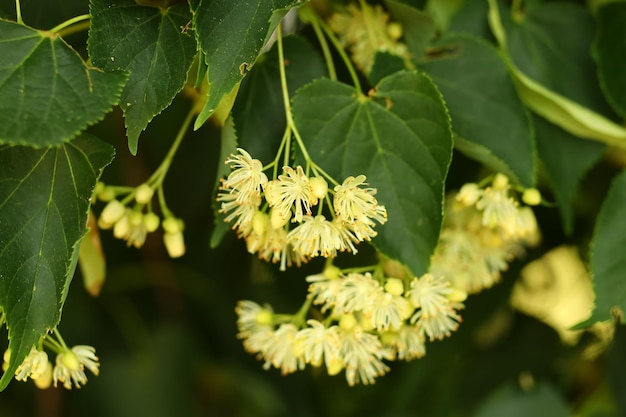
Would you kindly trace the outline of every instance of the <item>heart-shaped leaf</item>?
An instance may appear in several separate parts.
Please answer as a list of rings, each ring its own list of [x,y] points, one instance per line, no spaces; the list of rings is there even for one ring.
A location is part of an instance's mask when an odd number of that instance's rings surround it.
[[[106,70],[127,70],[130,75],[121,95],[120,106],[124,112],[130,152],[136,155],[139,135],[153,118],[170,104],[175,95],[183,88],[196,52],[195,37],[185,28],[191,24],[191,14],[187,5],[177,4],[165,9],[138,5],[134,0],[120,0],[112,4],[110,0],[91,0],[91,13],[92,17],[88,45],[91,59],[95,65]]]
[[[41,336],[58,324],[65,297],[76,266],[80,239],[85,235],[90,197],[103,168],[112,160],[113,150],[109,145],[92,137],[83,136],[57,147],[38,149],[22,146],[1,146],[0,152],[0,307],[4,313],[9,333],[11,356],[9,366],[0,380],[0,390],[4,389],[11,380],[16,369]]]
[[[443,95],[451,115],[454,132],[464,139],[488,151],[492,157],[479,159],[483,163],[490,165],[492,169],[502,170],[504,163],[505,173],[524,186],[531,187],[534,183],[534,146],[532,125],[529,116],[517,94],[513,80],[505,62],[493,47],[486,42],[470,35],[448,35],[437,42],[431,50],[431,59],[421,66],[433,79]],[[469,151],[469,156],[478,157],[477,153]]]
[[[126,76],[122,73],[106,73],[99,69],[86,66],[78,54],[58,36],[43,32],[12,22],[0,20],[0,125],[0,144],[21,144],[39,147],[56,145],[69,141],[88,126],[102,119],[117,101]]]
[[[612,310],[616,308],[621,310],[620,314],[622,323],[626,323],[626,264],[626,224],[624,220],[623,211],[626,206],[626,172],[622,172],[615,179],[603,203],[601,211],[597,218],[591,247],[590,260],[595,292],[596,293],[595,308],[590,319],[585,322],[590,323],[611,319]]]
[[[449,117],[439,92],[430,79],[422,73],[401,71],[385,78],[380,82],[370,97],[359,96],[355,89],[345,84],[325,79],[316,81],[298,92],[293,101],[294,119],[311,158],[339,182],[351,175],[365,174],[369,183],[378,190],[377,198],[387,209],[389,222],[377,228],[379,233],[372,243],[383,253],[406,264],[417,276],[428,270],[431,255],[437,243],[442,221],[442,206],[444,182],[451,156],[452,141]]]
[[[195,122],[195,129],[199,128],[214,112],[222,98],[227,94],[239,83],[254,64],[269,35],[291,7],[304,3],[304,0],[260,0],[252,2],[240,2],[229,0],[201,0],[194,11],[193,24],[199,45],[208,68],[208,80],[210,87],[208,100]]]

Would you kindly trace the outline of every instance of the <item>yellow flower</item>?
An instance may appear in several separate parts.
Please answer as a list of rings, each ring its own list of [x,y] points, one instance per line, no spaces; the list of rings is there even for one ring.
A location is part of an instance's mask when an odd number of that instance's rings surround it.
[[[318,321],[311,319],[307,321],[308,327],[299,331],[296,337],[296,352],[302,357],[305,362],[317,367],[325,362],[327,369],[331,369],[333,365],[339,357],[339,352],[340,336],[338,326],[334,325],[327,327]]]
[[[283,169],[284,174],[277,177],[279,178],[268,182],[265,188],[265,197],[268,203],[285,222],[291,217],[291,211],[293,207],[295,213],[292,222],[301,222],[304,214],[311,215],[311,206],[316,205],[318,200],[314,195],[308,177],[304,172],[301,166],[297,166],[295,170],[286,165]]]
[[[304,368],[304,360],[297,354],[295,342],[298,332],[298,328],[294,325],[290,323],[284,323],[275,331],[269,340],[267,340],[266,346],[263,350],[263,357],[265,360],[264,369],[268,369],[272,366],[280,370],[283,375],[295,372]]]
[[[225,163],[230,165],[232,171],[229,175],[226,180],[222,180],[222,189],[227,190],[237,190],[236,201],[242,203],[250,200],[259,195],[269,180],[263,171],[262,163],[257,159],[253,159],[248,152],[241,148],[238,148],[239,155],[231,154]]]
[[[45,371],[48,360],[48,355],[44,352],[32,347],[28,355],[17,369],[15,375],[16,380],[25,381],[29,378],[34,380],[40,377]]]

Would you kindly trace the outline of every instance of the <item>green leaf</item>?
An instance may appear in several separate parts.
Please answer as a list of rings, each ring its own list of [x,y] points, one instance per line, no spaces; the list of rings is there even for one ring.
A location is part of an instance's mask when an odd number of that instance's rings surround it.
[[[561,216],[563,229],[567,235],[572,233],[574,224],[573,201],[580,182],[586,173],[602,156],[606,146],[600,143],[587,140],[580,140],[561,128],[539,117],[534,117],[538,153],[552,188]]]
[[[387,209],[389,222],[377,228],[379,233],[372,243],[383,253],[406,264],[417,276],[427,271],[432,253],[437,243],[442,221],[443,186],[451,156],[452,142],[449,117],[440,94],[430,79],[422,73],[402,71],[384,78],[370,97],[359,96],[355,89],[342,83],[324,79],[316,81],[298,92],[293,101],[293,113],[296,124],[312,159],[339,182],[351,175],[365,174],[370,184],[378,190],[377,198]]]
[[[374,58],[374,62],[368,76],[369,81],[371,85],[376,85],[381,79],[398,71],[406,69],[404,60],[399,56],[385,52],[377,51]]]
[[[405,42],[413,60],[417,60],[423,56],[429,43],[435,36],[435,25],[433,19],[427,14],[414,7],[396,0],[385,0],[385,4],[393,20],[398,22],[402,25],[404,41]]]
[[[2,59],[0,66],[0,144],[20,144],[38,147],[57,145],[69,141],[88,126],[100,120],[117,102],[121,88],[126,78],[123,73],[106,73],[96,68],[87,67],[78,54],[59,37],[11,22],[0,20],[0,55]]]
[[[277,48],[272,48],[269,52],[261,56],[257,63],[243,82],[232,110],[233,119],[236,127],[239,145],[244,148],[254,157],[267,164],[274,160],[277,150],[286,127],[286,122],[280,78]],[[283,39],[284,57],[287,63],[285,70],[289,95],[293,96],[296,90],[315,79],[320,78],[326,74],[325,64],[319,55],[308,42],[301,38],[295,37],[287,37]]]
[[[607,4],[598,10],[598,29],[595,41],[593,45],[593,54],[598,66],[598,73],[600,80],[600,84],[607,99],[615,111],[622,116],[626,116],[626,62],[624,58],[626,54],[626,3],[617,2]]]
[[[210,87],[208,100],[195,122],[195,129],[199,128],[212,114],[223,97],[232,90],[235,85],[240,82],[254,64],[269,35],[290,8],[302,4],[304,0],[261,0],[253,2],[237,2],[230,0],[201,0],[193,16],[193,24],[198,42],[208,68],[208,80]]]
[[[529,7],[527,16],[514,13],[516,21],[497,0],[489,0],[489,21],[494,35],[505,52],[521,99],[530,109],[576,136],[593,139],[626,149],[626,129],[606,117],[601,113],[611,111],[603,98],[596,81],[593,65],[588,53],[590,41],[593,31],[585,11],[573,4],[561,2],[544,4],[533,2],[534,7]],[[562,17],[571,17],[571,21]],[[510,34],[515,40],[509,40]],[[559,39],[558,45],[554,39]]]
[[[184,86],[196,52],[196,45],[194,35],[185,28],[191,23],[191,14],[187,5],[177,4],[165,9],[138,5],[134,0],[120,0],[113,3],[109,0],[91,0],[90,7],[92,18],[89,34],[88,48],[94,65],[106,70],[123,70],[131,72],[120,99],[120,106],[124,113],[130,152],[136,155],[139,135],[153,118],[169,105],[174,97]]]
[[[83,136],[57,147],[37,149],[21,146],[0,146],[0,238],[0,307],[5,315],[10,338],[11,360],[8,368],[0,380],[0,390],[4,389],[12,378],[16,369],[39,338],[58,324],[70,281],[75,270],[81,238],[85,235],[90,197],[102,170],[113,159],[113,149],[107,144],[89,136]]]
[[[596,296],[595,307],[591,317],[586,323],[611,319],[612,310],[616,308],[621,310],[621,323],[626,323],[625,315],[626,309],[626,250],[626,224],[623,213],[626,206],[626,171],[620,174],[615,178],[598,215],[591,245],[590,262]]]
[[[556,417],[569,417],[571,413],[567,404],[560,394],[550,385],[546,383],[540,383],[529,390],[522,390],[510,384],[506,384],[491,394],[474,415],[476,417],[500,417],[504,416],[511,417],[545,416]]]
[[[531,187],[534,183],[534,153],[533,132],[530,118],[517,94],[512,78],[504,61],[495,49],[486,42],[473,36],[456,34],[445,36],[433,46],[430,54],[431,60],[421,65],[422,69],[428,73],[442,93],[451,116],[453,129],[456,134],[490,153],[493,158],[478,158],[481,162],[489,164],[493,169],[502,170],[502,164],[509,168],[504,172],[525,187]],[[476,157],[475,152],[468,152],[469,156]]]

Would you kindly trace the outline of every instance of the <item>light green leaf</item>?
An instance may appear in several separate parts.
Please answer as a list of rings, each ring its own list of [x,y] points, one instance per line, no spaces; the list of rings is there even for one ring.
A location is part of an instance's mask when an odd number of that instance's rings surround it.
[[[78,54],[59,37],[12,22],[0,20],[0,125],[0,144],[20,144],[38,147],[57,145],[69,141],[88,126],[102,119],[117,101],[126,76],[121,73],[106,73],[96,68],[87,67]]]
[[[377,228],[379,234],[373,241],[374,245],[385,254],[404,263],[418,276],[427,271],[432,253],[437,243],[442,221],[443,186],[451,156],[452,142],[449,117],[440,94],[427,75],[413,71],[396,73],[383,79],[370,97],[359,96],[353,87],[323,78],[298,91],[293,101],[294,119],[312,159],[341,183],[347,176],[365,174],[369,183],[378,190],[377,199],[386,207],[389,219],[386,224]]]
[[[599,91],[588,52],[590,40],[594,32],[589,27],[589,17],[581,13],[577,5],[566,3],[551,3],[528,9],[528,14],[519,21],[511,22],[511,18],[504,10],[497,0],[490,0],[489,19],[492,30],[500,45],[506,53],[522,101],[533,111],[576,136],[597,140],[626,149],[626,129],[612,121],[600,113],[609,110]],[[555,43],[555,39],[567,41],[567,44]],[[508,41],[511,34],[515,41]]]
[[[613,109],[621,115],[626,117],[626,62],[624,58],[626,54],[626,3],[617,2],[607,4],[598,10],[598,30],[593,47],[593,55],[598,65],[598,73],[603,91]]]
[[[267,164],[274,160],[277,150],[286,127],[285,113],[280,79],[278,55],[276,47],[260,57],[257,63],[243,82],[232,110],[239,145],[244,148],[254,157]],[[290,97],[299,88],[315,79],[320,78],[326,74],[326,67],[320,56],[307,41],[301,38],[293,37],[287,37],[283,39],[284,57],[287,63],[285,70]]]
[[[127,70],[130,74],[120,99],[120,106],[124,112],[130,152],[136,155],[139,135],[153,118],[169,105],[174,97],[184,86],[196,52],[196,44],[192,31],[185,28],[191,24],[191,14],[187,5],[177,4],[165,9],[138,5],[134,0],[120,0],[113,3],[109,0],[91,0],[91,13],[92,17],[88,45],[91,59],[95,65],[106,70]]]
[[[561,395],[550,385],[546,383],[540,383],[528,390],[522,390],[511,384],[504,385],[491,394],[481,405],[473,417],[500,417],[504,416],[511,417],[545,416],[556,417],[569,417],[571,413],[567,404]]]
[[[626,323],[625,315],[626,309],[626,225],[624,219],[624,207],[626,207],[626,172],[622,172],[615,178],[598,215],[591,245],[590,262],[596,296],[595,307],[591,318],[585,323],[591,323],[610,319],[612,310],[616,308],[621,310],[621,323]]]
[[[0,381],[0,390],[5,389],[16,369],[30,350],[47,331],[58,324],[65,299],[77,262],[79,243],[85,233],[90,197],[103,168],[113,159],[113,148],[93,137],[82,136],[74,140],[57,147],[37,149],[21,146],[0,146],[0,307],[5,315],[10,339],[11,359],[8,368]]]
[[[480,159],[481,162],[490,164],[493,169],[502,170],[502,162],[509,168],[504,172],[525,187],[531,187],[534,183],[534,147],[532,126],[529,116],[518,96],[511,76],[505,62],[493,47],[486,42],[470,35],[446,35],[434,45],[430,55],[432,60],[420,65],[432,78],[443,95],[451,115],[454,133],[488,151],[496,158]],[[498,164],[489,163],[497,160]]]
[[[597,142],[586,140],[580,140],[561,128],[539,117],[534,117],[538,153],[552,188],[561,216],[563,228],[566,234],[571,234],[574,226],[573,200],[576,194],[580,182],[586,173],[602,156],[606,146]]]
[[[208,68],[208,80],[210,87],[208,100],[195,122],[195,129],[199,128],[214,112],[222,98],[233,89],[235,85],[241,81],[247,72],[251,69],[268,37],[284,15],[290,8],[304,3],[304,0],[261,0],[253,2],[238,2],[230,0],[201,0],[194,13],[193,24],[198,42]]]

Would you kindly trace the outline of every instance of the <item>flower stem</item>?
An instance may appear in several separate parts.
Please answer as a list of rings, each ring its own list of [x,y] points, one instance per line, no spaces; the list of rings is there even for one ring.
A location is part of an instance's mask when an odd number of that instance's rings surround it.
[[[343,61],[350,75],[355,88],[359,96],[363,94],[361,85],[356,71],[351,61],[347,55],[344,49],[330,28],[323,21],[319,21],[320,26],[328,38],[336,49]]]
[[[22,24],[24,24],[22,17],[21,10],[20,0],[15,0],[16,8],[16,19],[17,23]]]
[[[323,33],[320,27],[319,19],[316,13],[308,6],[305,6],[299,9],[301,15],[305,16],[306,20],[310,22],[317,38],[323,54],[326,63],[329,76],[330,79],[335,81],[337,80],[337,76],[329,46]]]
[[[60,32],[64,29],[68,27],[77,23],[82,22],[91,18],[90,14],[84,14],[72,18],[52,28],[49,32],[54,33],[61,35]],[[75,32],[79,30],[68,30],[63,33],[67,35]],[[84,29],[83,25],[81,25],[80,30]]]

